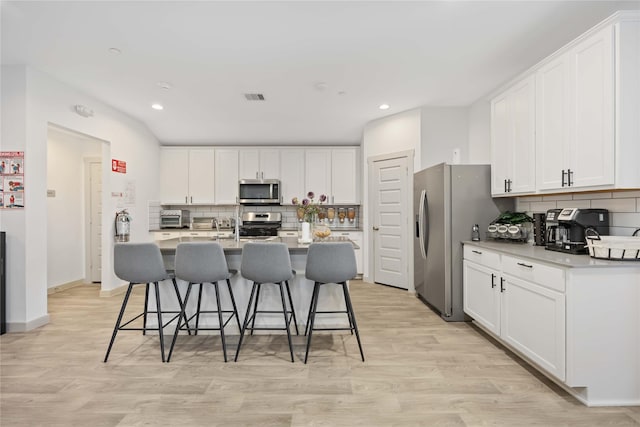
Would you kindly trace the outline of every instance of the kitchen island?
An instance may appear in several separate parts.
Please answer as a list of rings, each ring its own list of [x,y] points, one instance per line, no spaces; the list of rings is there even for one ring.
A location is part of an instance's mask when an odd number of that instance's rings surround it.
[[[248,242],[264,242],[268,243],[279,242],[287,244],[290,253],[292,268],[297,272],[290,285],[299,330],[304,331],[313,289],[313,283],[304,277],[307,255],[309,244],[298,243],[297,238],[285,237],[274,237],[258,239],[243,238],[238,241],[231,239],[213,239],[209,237],[185,237],[156,241],[160,249],[167,269],[172,270],[174,266],[175,253],[177,245],[184,242],[217,242],[222,246],[229,268],[239,271],[230,279],[241,322],[244,318],[252,286],[251,282],[243,278],[240,274],[242,247]],[[344,300],[341,287],[334,285],[323,286],[318,309],[324,311],[338,311],[345,310]],[[281,310],[280,294],[277,287],[265,285],[260,294],[260,310]],[[317,316],[316,325],[323,327],[349,327],[347,316],[343,314],[332,314]],[[178,309],[178,305],[172,287],[163,287],[162,292],[162,306],[164,310]],[[256,326],[269,327],[282,325],[282,314],[264,314],[257,317]],[[215,296],[212,285],[205,285],[203,289],[202,310],[209,310],[215,307]],[[232,306],[226,286],[221,286],[221,305],[226,309]],[[217,315],[201,315],[200,321],[202,325],[217,325]],[[187,307],[187,314],[195,312],[197,299],[192,296]],[[227,333],[239,334],[236,323],[230,322],[226,328]],[[178,285],[183,296],[186,292],[186,283],[178,281]],[[323,241],[350,241],[342,238],[330,238]],[[352,242],[355,250],[359,248]]]

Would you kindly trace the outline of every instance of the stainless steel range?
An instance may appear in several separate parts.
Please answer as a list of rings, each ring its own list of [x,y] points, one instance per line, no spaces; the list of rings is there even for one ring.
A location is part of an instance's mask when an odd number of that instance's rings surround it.
[[[281,212],[244,212],[242,215],[242,224],[239,228],[239,237],[266,237],[277,236],[279,230],[282,224]]]

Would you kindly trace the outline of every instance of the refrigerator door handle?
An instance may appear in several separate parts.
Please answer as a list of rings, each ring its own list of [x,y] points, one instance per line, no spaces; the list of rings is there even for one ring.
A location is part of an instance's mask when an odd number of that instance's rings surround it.
[[[419,211],[418,230],[418,235],[421,236],[419,240],[420,242],[420,247],[422,258],[426,260],[427,256],[427,248],[424,242],[428,242],[429,235],[429,231],[428,220],[426,217],[427,205],[426,190],[422,190],[420,197]],[[425,227],[421,234],[420,232],[420,227]]]

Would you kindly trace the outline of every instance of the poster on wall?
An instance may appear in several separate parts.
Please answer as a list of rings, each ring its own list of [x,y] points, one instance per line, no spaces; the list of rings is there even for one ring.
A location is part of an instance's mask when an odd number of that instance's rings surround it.
[[[15,209],[24,208],[24,151],[0,151],[0,209]]]

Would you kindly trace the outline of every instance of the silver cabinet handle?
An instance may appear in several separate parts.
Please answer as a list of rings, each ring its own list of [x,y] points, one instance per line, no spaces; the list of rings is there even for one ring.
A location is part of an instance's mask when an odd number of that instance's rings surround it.
[[[190,197],[191,203],[193,203],[193,197],[192,196]]]
[[[185,196],[185,204],[189,203],[188,202],[188,196]]]

